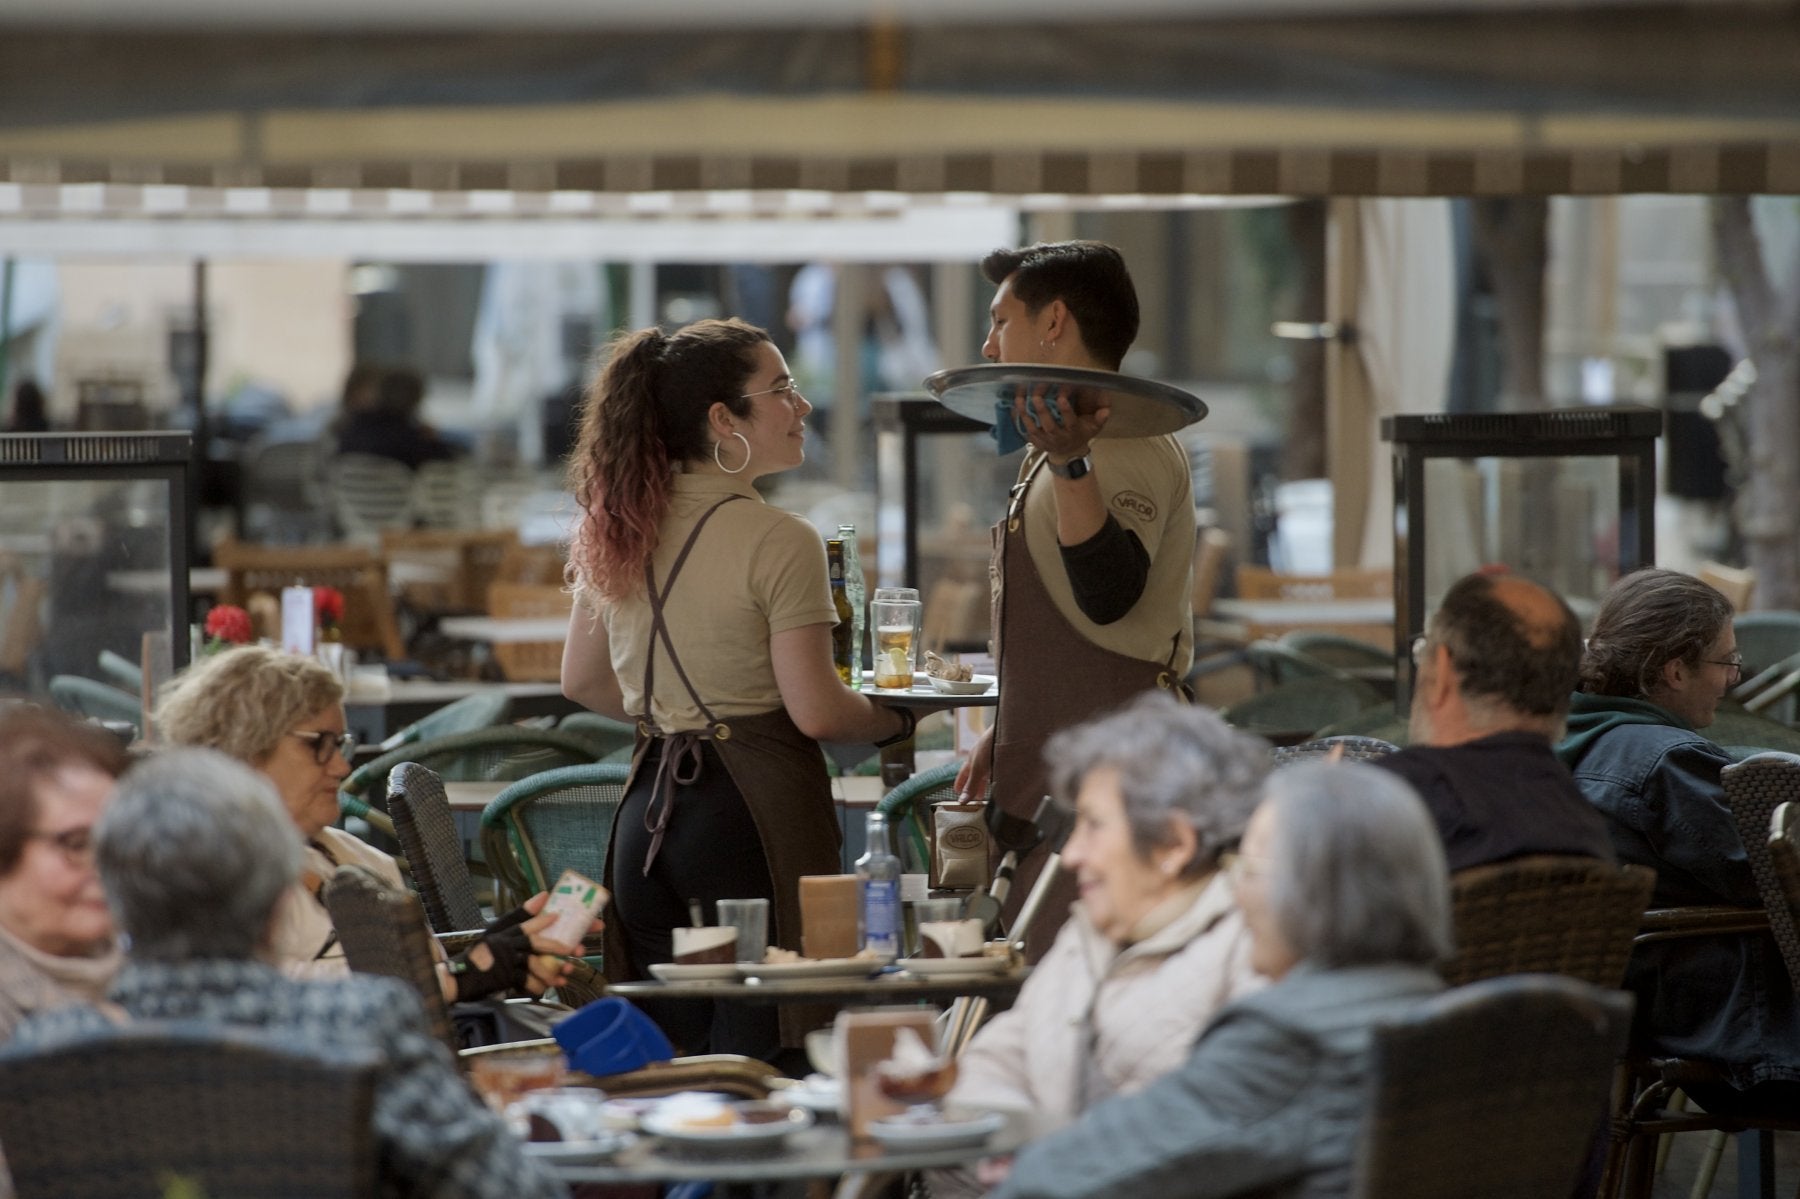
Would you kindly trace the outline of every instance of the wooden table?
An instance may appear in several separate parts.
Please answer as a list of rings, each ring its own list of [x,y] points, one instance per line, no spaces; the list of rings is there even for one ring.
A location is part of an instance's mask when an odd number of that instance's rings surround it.
[[[688,1181],[773,1182],[834,1177],[845,1173],[898,1172],[957,1166],[985,1157],[1010,1153],[1038,1135],[1037,1119],[1028,1113],[1007,1113],[1006,1125],[983,1142],[938,1149],[888,1149],[872,1141],[853,1141],[842,1124],[822,1119],[812,1127],[792,1134],[777,1150],[752,1153],[678,1147],[657,1137],[643,1136],[604,1163],[576,1165],[554,1164],[552,1168],[565,1182],[630,1183]]]

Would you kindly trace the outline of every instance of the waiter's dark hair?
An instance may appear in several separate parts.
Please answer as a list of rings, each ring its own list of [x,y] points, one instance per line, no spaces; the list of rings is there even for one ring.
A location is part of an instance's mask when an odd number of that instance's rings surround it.
[[[1140,312],[1136,291],[1122,255],[1115,247],[1098,241],[1074,240],[1054,243],[1039,243],[1017,249],[995,249],[980,262],[984,278],[997,286],[1011,278],[1013,292],[1033,315],[1051,301],[1060,299],[1073,315],[1085,347],[1116,371],[1139,332]]]

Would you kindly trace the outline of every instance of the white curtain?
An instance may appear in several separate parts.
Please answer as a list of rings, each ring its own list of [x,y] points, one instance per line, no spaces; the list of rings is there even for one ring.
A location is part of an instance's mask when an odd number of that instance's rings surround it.
[[[1361,558],[1364,567],[1391,566],[1393,559],[1393,509],[1391,447],[1380,439],[1379,420],[1389,414],[1443,411],[1453,349],[1456,316],[1455,263],[1449,201],[1376,199],[1359,203],[1362,265],[1357,317],[1358,349],[1370,383],[1371,412],[1366,435],[1371,472]],[[1447,529],[1433,508],[1433,545],[1476,547],[1474,530]]]

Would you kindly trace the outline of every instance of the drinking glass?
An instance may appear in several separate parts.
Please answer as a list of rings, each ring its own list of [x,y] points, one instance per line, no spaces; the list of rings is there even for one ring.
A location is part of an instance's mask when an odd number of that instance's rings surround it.
[[[719,924],[735,926],[738,931],[736,953],[736,961],[761,963],[766,955],[770,901],[765,898],[747,898],[743,899],[722,899],[717,901]]]
[[[922,605],[916,597],[884,596],[887,592],[913,589],[884,589],[871,604],[871,614],[875,632],[874,683],[878,689],[911,689],[918,662],[922,615]]]

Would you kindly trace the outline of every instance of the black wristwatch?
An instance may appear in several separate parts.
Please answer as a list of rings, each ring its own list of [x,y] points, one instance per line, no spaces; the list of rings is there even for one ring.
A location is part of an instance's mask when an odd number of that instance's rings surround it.
[[[1091,458],[1086,454],[1070,459],[1060,466],[1050,459],[1046,459],[1046,466],[1052,474],[1063,479],[1076,480],[1084,477],[1090,473],[1092,467]]]

